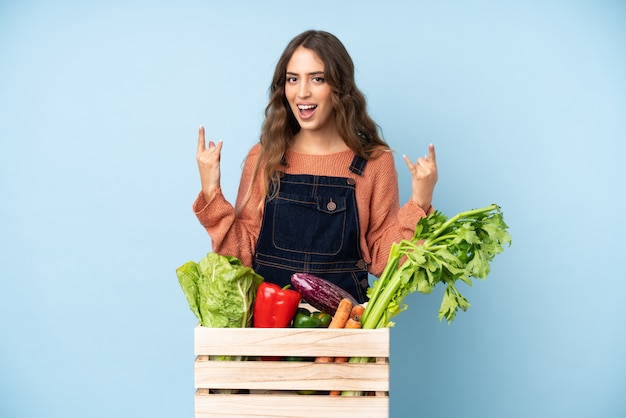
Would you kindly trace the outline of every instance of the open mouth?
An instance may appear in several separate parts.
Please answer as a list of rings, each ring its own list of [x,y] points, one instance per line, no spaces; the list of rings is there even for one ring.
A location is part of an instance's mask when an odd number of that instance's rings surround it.
[[[317,107],[317,105],[309,104],[305,104],[307,105],[299,105],[297,106],[299,111],[300,116],[305,119],[313,115]]]

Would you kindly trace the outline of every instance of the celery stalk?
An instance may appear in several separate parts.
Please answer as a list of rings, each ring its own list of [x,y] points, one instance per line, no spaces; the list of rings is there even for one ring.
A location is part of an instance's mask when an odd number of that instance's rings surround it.
[[[511,238],[500,207],[496,203],[486,207],[462,212],[448,219],[441,212],[436,211],[418,222],[414,235],[410,240],[403,240],[392,245],[387,264],[383,272],[368,291],[369,300],[361,319],[362,329],[373,329],[393,326],[392,318],[408,308],[402,301],[407,295],[414,292],[429,293],[441,282],[446,286],[438,314],[440,321],[444,319],[450,324],[454,319],[459,309],[466,311],[471,304],[461,294],[455,284],[459,279],[471,287],[473,278],[485,279],[490,271],[490,263],[496,255],[504,251],[504,245],[511,245]],[[369,363],[369,358],[355,357],[350,359],[350,363]],[[354,396],[360,393],[352,391],[343,391],[342,396]]]

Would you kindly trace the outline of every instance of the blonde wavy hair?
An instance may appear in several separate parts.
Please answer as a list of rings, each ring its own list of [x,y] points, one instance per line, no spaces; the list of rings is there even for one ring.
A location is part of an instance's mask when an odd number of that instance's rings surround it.
[[[252,185],[257,176],[261,176],[261,183],[265,190],[264,195],[271,199],[278,194],[281,174],[284,170],[286,150],[292,145],[294,137],[301,128],[292,112],[285,95],[286,73],[288,63],[296,49],[302,46],[315,52],[324,64],[324,77],[333,92],[331,98],[336,123],[339,133],[347,145],[356,154],[366,159],[376,158],[382,152],[390,149],[379,133],[379,127],[368,114],[365,97],[356,86],[353,61],[341,41],[333,35],[323,31],[309,30],[298,35],[291,40],[280,57],[275,69],[269,93],[269,102],[265,109],[265,117],[260,138],[261,149],[247,196],[250,197]],[[258,203],[263,206],[263,201]]]

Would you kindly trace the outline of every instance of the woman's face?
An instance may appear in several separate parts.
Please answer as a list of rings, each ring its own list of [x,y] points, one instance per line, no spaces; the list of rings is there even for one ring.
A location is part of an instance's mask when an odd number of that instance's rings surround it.
[[[324,64],[317,54],[312,50],[302,47],[298,47],[293,54],[287,65],[286,71],[285,94],[291,109],[303,131],[318,131],[335,128],[334,112],[331,101],[332,90],[325,80]]]

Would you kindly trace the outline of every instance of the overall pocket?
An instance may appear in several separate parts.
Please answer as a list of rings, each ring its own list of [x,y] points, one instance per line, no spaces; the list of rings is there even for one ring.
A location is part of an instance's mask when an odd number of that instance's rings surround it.
[[[328,196],[306,197],[282,194],[275,199],[273,206],[273,225],[272,238],[274,246],[278,249],[285,251],[323,255],[334,255],[339,253],[342,249],[346,227],[346,198],[342,196]]]

